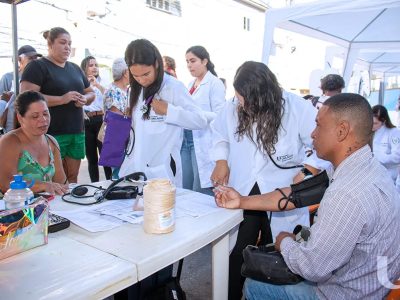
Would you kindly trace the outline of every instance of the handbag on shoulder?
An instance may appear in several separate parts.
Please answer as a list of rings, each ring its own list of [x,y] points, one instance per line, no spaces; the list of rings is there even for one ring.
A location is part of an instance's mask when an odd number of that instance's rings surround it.
[[[105,115],[104,122],[106,126],[102,148],[98,164],[102,166],[115,167],[120,167],[124,159],[127,150],[128,144],[132,144],[131,147],[133,147],[133,143],[129,143],[130,134],[133,129],[131,126],[132,118],[127,116],[119,114],[108,110]]]

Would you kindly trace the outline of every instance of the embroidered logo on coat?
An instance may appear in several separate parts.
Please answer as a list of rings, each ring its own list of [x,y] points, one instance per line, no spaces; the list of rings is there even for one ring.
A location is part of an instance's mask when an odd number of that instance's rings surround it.
[[[155,115],[150,115],[150,121],[153,122],[163,122],[165,118],[163,117],[165,116]]]
[[[277,159],[279,162],[285,162],[289,161],[293,159],[293,154],[287,154],[286,155],[278,156]]]
[[[399,144],[400,142],[400,138],[394,137],[396,138],[392,138],[392,144]]]

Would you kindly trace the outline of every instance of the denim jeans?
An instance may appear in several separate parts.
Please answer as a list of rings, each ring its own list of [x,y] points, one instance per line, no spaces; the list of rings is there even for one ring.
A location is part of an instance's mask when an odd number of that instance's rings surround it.
[[[315,289],[316,284],[309,281],[303,281],[297,284],[291,285],[275,285],[261,282],[257,281],[247,278],[245,282],[244,291],[246,300],[274,299],[285,300],[318,300]]]
[[[199,175],[196,157],[193,139],[193,135],[191,130],[186,130],[185,128],[184,132],[184,136],[181,151],[182,172],[183,178],[183,188],[209,195],[214,196],[214,193],[212,192],[212,188],[201,188],[200,180]]]
[[[114,167],[110,168],[112,169],[112,179],[117,180],[115,179],[119,179],[119,175],[120,167]]]

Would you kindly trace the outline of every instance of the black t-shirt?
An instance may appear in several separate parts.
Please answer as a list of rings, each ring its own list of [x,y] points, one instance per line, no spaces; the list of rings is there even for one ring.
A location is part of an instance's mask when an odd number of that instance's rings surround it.
[[[55,96],[61,96],[70,91],[76,91],[82,94],[84,93],[84,89],[91,86],[80,68],[75,64],[70,62],[66,62],[65,66],[61,67],[53,63],[49,60],[45,58],[41,58],[30,62],[22,74],[21,81],[28,81],[41,87],[40,92],[46,95]],[[83,133],[84,129],[83,109],[76,107],[72,101],[67,104],[60,105],[49,108],[51,116],[51,121],[48,133],[52,135]]]

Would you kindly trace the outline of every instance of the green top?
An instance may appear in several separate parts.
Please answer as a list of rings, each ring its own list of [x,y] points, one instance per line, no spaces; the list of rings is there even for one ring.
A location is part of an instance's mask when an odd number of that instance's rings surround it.
[[[50,147],[47,135],[46,136],[46,140],[48,144],[49,148],[49,153],[50,161],[48,165],[44,167],[35,160],[27,150],[23,150],[20,158],[19,158],[17,170],[19,174],[23,174],[27,180],[32,180],[46,182],[51,182],[54,175],[55,174],[54,157]]]

